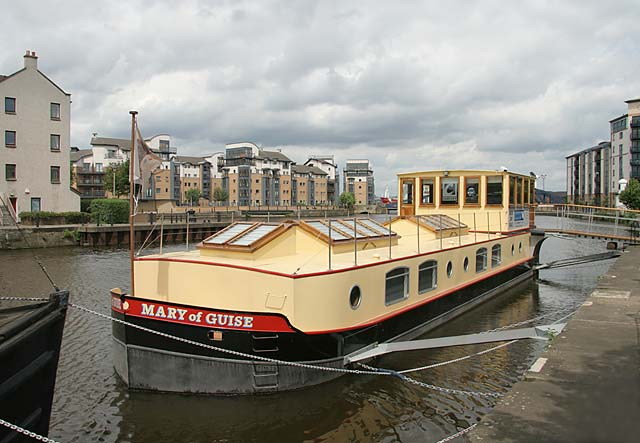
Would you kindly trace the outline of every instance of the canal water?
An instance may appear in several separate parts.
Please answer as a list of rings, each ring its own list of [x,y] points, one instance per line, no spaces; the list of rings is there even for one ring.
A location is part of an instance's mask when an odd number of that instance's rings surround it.
[[[129,392],[116,376],[111,363],[111,324],[107,321],[70,308],[65,329],[52,415],[50,437],[61,442],[347,442],[434,442],[478,422],[495,404],[496,399],[449,394],[411,385],[393,377],[347,375],[326,384],[294,392],[242,397],[217,397],[137,392]],[[431,337],[479,332],[578,305],[582,302],[611,263],[598,262],[576,267],[542,271],[538,280],[525,283],[431,332]],[[58,285],[70,289],[73,302],[109,315],[109,288],[128,287],[129,273],[128,250],[90,250],[78,248],[60,248],[35,251]],[[410,374],[414,378],[433,385],[464,390],[504,393],[519,379],[546,346],[545,342],[525,340],[464,361]],[[31,251],[1,251],[0,256],[0,293],[21,296],[47,295],[51,287],[36,264]],[[392,355],[379,359],[376,365],[398,370],[423,366],[464,356],[495,346],[486,344]],[[542,247],[543,262],[605,251],[605,242],[585,239],[570,240],[552,236]],[[561,318],[565,313],[554,313],[545,322]],[[544,225],[544,217],[537,222]]]

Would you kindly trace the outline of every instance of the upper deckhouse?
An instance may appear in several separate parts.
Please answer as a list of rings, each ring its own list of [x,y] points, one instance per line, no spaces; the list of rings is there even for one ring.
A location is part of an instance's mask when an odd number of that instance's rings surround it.
[[[405,173],[398,174],[399,215],[403,216],[439,214],[447,215],[464,223],[471,229],[479,231],[511,231],[531,227],[533,223],[533,210],[529,210],[535,202],[535,177],[506,171],[488,170],[442,170]]]

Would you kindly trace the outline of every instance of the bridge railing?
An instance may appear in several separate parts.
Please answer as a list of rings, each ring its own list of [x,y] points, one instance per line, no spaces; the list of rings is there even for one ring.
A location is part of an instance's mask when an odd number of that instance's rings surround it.
[[[577,231],[586,233],[603,234],[609,233],[618,236],[637,238],[639,235],[640,211],[626,209],[584,205],[568,204],[563,204],[559,205],[538,205],[536,208],[536,215],[543,216],[551,216],[556,217],[556,229],[562,231]]]

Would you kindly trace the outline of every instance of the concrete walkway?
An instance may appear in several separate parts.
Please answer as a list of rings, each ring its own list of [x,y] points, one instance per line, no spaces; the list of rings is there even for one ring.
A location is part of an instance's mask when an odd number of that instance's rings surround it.
[[[513,388],[467,437],[470,442],[640,442],[640,246],[628,249],[601,279],[598,286],[571,320],[561,335],[556,337],[541,357],[548,359],[540,372],[527,372],[524,380],[517,383]]]

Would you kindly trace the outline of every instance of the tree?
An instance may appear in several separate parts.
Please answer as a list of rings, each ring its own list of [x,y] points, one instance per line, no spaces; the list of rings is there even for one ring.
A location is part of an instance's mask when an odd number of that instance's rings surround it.
[[[343,192],[340,196],[340,202],[341,204],[350,208],[355,204],[355,197],[353,193],[349,192]]]
[[[129,184],[129,160],[106,168],[104,172],[104,182],[105,190],[110,192],[117,197],[124,195],[128,195],[130,187]],[[113,189],[114,180],[115,182],[115,192]]]
[[[186,191],[185,195],[185,199],[191,204],[193,204],[193,202],[198,202],[202,195],[200,191],[196,188],[191,188]]]
[[[630,209],[635,210],[640,210],[640,182],[635,179],[631,179],[628,183],[626,189],[619,194],[619,200],[624,204]]]
[[[217,202],[223,202],[228,200],[228,192],[224,189],[220,187],[215,187],[213,193],[213,200]]]

